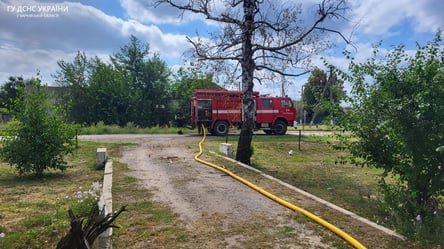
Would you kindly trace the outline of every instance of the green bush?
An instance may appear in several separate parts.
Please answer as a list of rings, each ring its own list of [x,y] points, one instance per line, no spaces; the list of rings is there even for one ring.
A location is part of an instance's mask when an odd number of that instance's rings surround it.
[[[384,200],[398,230],[409,237],[424,242],[442,243],[444,224],[441,212],[444,189],[444,155],[441,148],[444,142],[444,114],[443,110],[444,102],[444,53],[440,32],[435,39],[424,46],[419,46],[414,56],[407,53],[402,45],[392,49],[381,61],[377,49],[369,60],[363,63],[350,62],[350,74],[339,72],[343,79],[352,83],[351,95],[347,100],[350,105],[349,110],[341,117],[343,128],[351,132],[354,137],[349,142],[347,146],[353,156],[359,160],[353,161],[358,164],[383,169],[384,171],[379,181]]]
[[[383,184],[382,186],[384,195],[384,199],[386,207],[395,224],[400,232],[412,239],[420,241],[426,244],[444,244],[444,227],[442,223],[444,219],[444,216],[439,207],[439,200],[433,197],[426,198],[417,196],[414,192],[409,191],[403,184]]]
[[[27,87],[18,88],[22,98],[16,98],[14,102],[14,111],[15,121],[9,124],[6,128],[2,142],[3,146],[0,152],[2,159],[15,167],[20,175],[32,172],[38,177],[42,177],[44,170],[50,169],[65,170],[67,166],[63,156],[71,152],[74,148],[75,144],[73,139],[75,135],[75,131],[74,126],[65,123],[63,112],[55,106],[51,105],[47,91],[47,87],[40,84],[39,79],[32,79]]]

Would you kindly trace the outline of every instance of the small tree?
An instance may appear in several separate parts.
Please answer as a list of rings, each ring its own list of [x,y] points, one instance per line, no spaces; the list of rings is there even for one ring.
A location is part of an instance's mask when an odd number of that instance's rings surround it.
[[[58,169],[62,171],[66,169],[67,164],[64,160],[64,155],[72,151],[73,147],[73,139],[75,135],[75,130],[71,125],[64,123],[63,116],[56,107],[50,105],[46,86],[41,86],[39,79],[32,79],[27,87],[19,87],[19,95],[23,97],[16,98],[14,102],[15,120],[8,125],[5,136],[3,138],[3,146],[0,151],[3,159],[10,164],[15,166],[21,176],[23,173],[33,172],[38,177],[42,177],[44,170],[49,169]]]
[[[352,104],[342,121],[346,129],[351,131],[356,138],[350,142],[349,148],[360,164],[384,169],[379,182],[386,204],[399,230],[408,236],[418,239],[443,243],[443,220],[444,216],[441,212],[439,203],[444,193],[444,155],[442,151],[444,140],[444,52],[439,33],[434,40],[423,47],[418,46],[415,56],[410,56],[404,50],[403,46],[399,46],[385,56],[384,60],[380,61],[376,50],[372,58],[361,64],[351,62],[349,75],[341,73],[344,79],[354,84],[348,101]]]
[[[332,105],[338,105],[340,101],[343,97],[345,93],[343,89],[343,82],[337,79],[336,75],[330,70],[329,76],[322,70],[317,68],[312,71],[310,76],[308,80],[304,85],[303,96],[304,108],[307,112],[309,117],[311,117],[310,123],[312,124],[316,122],[316,118],[320,115],[324,117],[328,116],[330,114],[329,110]]]

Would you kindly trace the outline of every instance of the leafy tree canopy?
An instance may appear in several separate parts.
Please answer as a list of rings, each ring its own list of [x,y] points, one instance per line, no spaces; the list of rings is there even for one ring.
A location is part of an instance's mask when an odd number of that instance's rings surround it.
[[[353,84],[351,95],[347,100],[351,105],[351,109],[343,117],[345,129],[351,131],[356,138],[350,142],[349,148],[359,164],[384,169],[380,182],[382,193],[399,229],[407,235],[422,238],[428,241],[443,238],[443,216],[439,203],[444,193],[444,154],[441,149],[444,143],[444,52],[440,32],[434,40],[423,46],[418,46],[415,55],[408,54],[402,45],[395,48],[381,59],[376,49],[373,56],[363,63],[350,62],[350,74],[339,72],[342,78]]]
[[[310,123],[314,123],[318,115],[323,117],[328,116],[331,105],[338,105],[345,94],[343,87],[343,81],[338,79],[333,71],[330,71],[329,75],[322,70],[316,67],[311,73],[311,74],[303,88],[303,95],[304,109],[307,113],[310,119]]]
[[[185,69],[181,68],[174,76],[175,79],[173,84],[174,94],[174,98],[177,103],[176,109],[180,109],[186,117],[190,115],[189,101],[195,89],[223,89],[213,82],[213,75],[200,72],[194,69],[189,69],[187,72]]]
[[[158,54],[154,54],[150,57],[149,45],[142,43],[136,36],[131,36],[129,44],[122,46],[118,52],[111,56],[111,60],[115,68],[124,75],[129,78],[128,87],[131,91],[132,104],[131,108],[133,115],[133,122],[138,125],[144,127],[156,125],[165,125],[173,115],[169,107],[169,102],[171,94],[171,90],[169,84],[168,79],[170,72],[165,62],[161,60]]]
[[[57,84],[68,89],[64,104],[72,121],[82,124],[93,124],[101,121],[107,124],[116,124],[122,126],[131,123],[143,127],[158,125],[165,125],[173,116],[170,105],[172,89],[168,80],[170,72],[164,61],[156,54],[151,54],[148,44],[143,44],[136,36],[131,36],[129,44],[122,46],[118,52],[111,56],[111,63],[106,63],[98,58],[87,58],[84,52],[79,52],[72,62],[67,62],[62,60],[58,62],[60,69],[55,75]]]
[[[10,110],[13,108],[13,104],[14,100],[18,97],[19,88],[23,87],[28,84],[29,84],[29,82],[24,80],[22,77],[18,77],[10,76],[8,81],[1,86],[0,91],[0,108],[2,108],[2,111],[5,112],[10,113],[8,112],[13,112],[15,110]]]
[[[18,87],[18,97],[13,101],[15,120],[9,123],[6,129],[6,133],[2,140],[3,145],[0,151],[3,160],[14,166],[20,174],[32,172],[38,177],[43,176],[43,172],[48,169],[57,169],[62,171],[66,169],[67,165],[64,159],[64,155],[71,152],[73,148],[73,139],[75,132],[73,126],[65,123],[63,113],[49,102],[49,98],[46,86],[42,86],[39,79],[32,79],[27,86]]]

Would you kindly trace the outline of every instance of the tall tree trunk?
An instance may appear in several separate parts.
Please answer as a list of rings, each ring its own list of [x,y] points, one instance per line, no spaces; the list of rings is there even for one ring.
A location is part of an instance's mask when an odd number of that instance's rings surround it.
[[[242,58],[241,62],[242,72],[242,84],[243,98],[242,102],[243,114],[243,122],[237,148],[236,160],[246,164],[250,164],[250,159],[252,155],[251,144],[254,129],[255,107],[253,96],[253,79],[255,67],[255,63],[253,59],[252,40],[254,26],[255,0],[243,0],[244,20],[242,27],[243,42],[242,47]]]

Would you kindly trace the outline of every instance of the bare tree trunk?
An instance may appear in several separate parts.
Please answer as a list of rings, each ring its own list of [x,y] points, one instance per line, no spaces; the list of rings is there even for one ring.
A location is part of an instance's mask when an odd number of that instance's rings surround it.
[[[242,58],[241,62],[242,72],[243,112],[244,118],[238,143],[236,156],[236,160],[250,165],[250,159],[252,155],[251,144],[254,129],[255,107],[253,96],[253,78],[255,66],[255,63],[253,59],[252,40],[254,26],[255,0],[243,0],[244,20],[242,27],[242,41],[243,39],[242,48]]]

